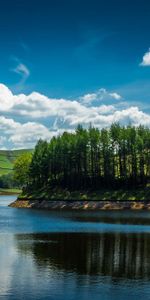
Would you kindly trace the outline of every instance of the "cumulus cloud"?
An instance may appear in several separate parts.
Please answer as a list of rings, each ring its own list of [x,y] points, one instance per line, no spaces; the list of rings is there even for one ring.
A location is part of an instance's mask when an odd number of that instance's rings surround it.
[[[12,100],[13,96],[12,92],[5,86],[6,85],[0,84],[0,109],[1,113],[3,111],[9,111],[13,105],[13,101]]]
[[[31,122],[23,123],[17,122],[12,119],[7,118],[1,115],[0,120],[0,144],[1,144],[7,141],[7,142],[11,144],[13,148],[32,148],[39,139],[42,138],[48,140],[52,137],[52,132],[49,131],[48,128],[41,124],[36,122]]]
[[[50,140],[53,134],[53,133],[48,130],[48,128],[41,124],[32,122],[28,122],[24,124],[21,124],[19,123],[14,133],[13,131],[8,141],[15,145],[15,147],[20,148],[32,148],[39,139],[42,138],[46,140]]]
[[[104,101],[114,99],[116,100],[120,100],[122,98],[118,93],[114,92],[110,92],[103,88],[100,89],[94,93],[90,93],[86,94],[81,97],[80,96],[80,101],[85,105],[89,105],[94,102],[96,101],[97,102],[101,102],[102,100]]]
[[[149,48],[148,52],[145,53],[143,57],[142,62],[141,61],[140,66],[150,66],[150,50]]]
[[[117,92],[109,92],[104,89],[100,89],[98,93],[88,94],[73,101],[61,98],[61,99],[50,98],[37,92],[33,92],[28,95],[23,94],[15,95],[4,85],[0,83],[0,148],[33,148],[38,139],[42,138],[48,140],[50,140],[52,136],[61,134],[65,131],[74,131],[77,125],[81,123],[86,127],[88,127],[90,123],[98,128],[109,127],[114,122],[119,122],[125,125],[130,123],[136,126],[140,124],[150,127],[150,114],[145,113],[136,106],[127,107],[119,106],[122,102],[118,100],[123,99]],[[115,103],[110,104],[105,100],[109,97]],[[92,102],[90,104],[84,103],[83,98]],[[102,100],[99,102],[94,102],[94,97]],[[89,100],[91,94],[91,99]]]
[[[98,94],[94,93],[89,94],[91,93],[87,94],[86,94],[80,98],[82,102],[86,104],[90,104],[93,100],[96,100],[97,96],[97,95]]]

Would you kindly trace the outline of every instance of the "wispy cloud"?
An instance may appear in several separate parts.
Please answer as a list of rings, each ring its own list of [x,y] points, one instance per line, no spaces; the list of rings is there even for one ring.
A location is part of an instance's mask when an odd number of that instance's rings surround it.
[[[19,75],[20,76],[20,80],[12,87],[15,92],[20,92],[25,89],[25,84],[27,80],[30,75],[30,71],[28,67],[19,59],[17,57],[11,56],[11,61],[12,59],[15,63],[15,67],[11,68],[10,71],[15,73]]]
[[[22,79],[22,80],[24,83],[29,76],[30,76],[30,72],[26,65],[22,63],[20,63],[15,67],[17,68],[12,69],[12,71],[20,75],[21,75]]]
[[[145,53],[143,57],[142,62],[141,61],[140,66],[150,66],[150,50],[149,48],[148,52]]]

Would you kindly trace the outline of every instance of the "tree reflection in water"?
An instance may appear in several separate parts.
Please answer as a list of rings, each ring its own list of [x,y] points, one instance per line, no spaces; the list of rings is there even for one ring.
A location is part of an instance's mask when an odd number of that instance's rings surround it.
[[[80,275],[91,275],[110,276],[113,280],[118,279],[141,279],[150,280],[150,234],[146,233],[123,234],[121,233],[104,233],[100,234],[88,233],[53,233],[49,234],[18,234],[15,236],[18,250],[22,253],[28,255],[32,255],[38,267],[49,267],[54,270],[58,270],[66,272],[74,272]]]

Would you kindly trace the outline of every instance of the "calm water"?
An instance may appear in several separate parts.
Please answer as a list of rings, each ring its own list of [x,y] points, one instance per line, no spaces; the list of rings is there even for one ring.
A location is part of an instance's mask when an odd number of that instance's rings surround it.
[[[58,212],[46,212],[44,211],[10,208],[6,206],[16,198],[11,196],[0,196],[0,299],[15,299],[13,300],[27,299],[78,300],[76,299],[95,300],[119,300],[150,299],[150,212]]]

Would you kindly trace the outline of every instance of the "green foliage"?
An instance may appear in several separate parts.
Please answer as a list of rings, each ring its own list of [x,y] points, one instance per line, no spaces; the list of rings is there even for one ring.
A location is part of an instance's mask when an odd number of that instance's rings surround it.
[[[22,149],[24,150],[0,150],[0,176],[3,175],[10,174],[8,173],[13,173],[13,166],[14,162],[17,158],[18,157],[22,154],[27,152],[31,153],[34,151],[32,150],[28,150]]]
[[[5,174],[1,176],[0,177],[0,188],[8,189],[17,187],[17,184],[13,176],[13,173],[7,173],[9,174]]]
[[[32,176],[32,181],[34,182],[34,186],[40,187],[41,186],[45,185],[48,179],[49,167],[48,160],[49,152],[48,147],[48,143],[45,141],[39,140],[35,148],[35,149],[31,163],[30,167],[30,171],[29,176],[30,174],[30,180]]]
[[[59,187],[71,191],[91,189],[98,190],[109,187],[109,189],[118,189],[121,187],[131,188],[140,185],[146,185],[150,178],[150,129],[141,126],[137,127],[132,126],[122,127],[118,124],[113,124],[110,129],[105,129],[99,130],[90,126],[88,130],[79,125],[74,133],[70,133],[64,132],[62,136],[54,137],[52,139],[49,143],[41,140],[37,143],[26,179],[21,181],[24,183],[26,182],[28,186],[28,190],[34,190],[39,189],[47,190],[50,188]],[[21,164],[20,166],[20,173],[21,171]]]
[[[18,186],[22,187],[28,184],[29,178],[29,170],[32,158],[32,154],[30,153],[23,153],[15,160],[14,165],[14,180],[17,182]]]

